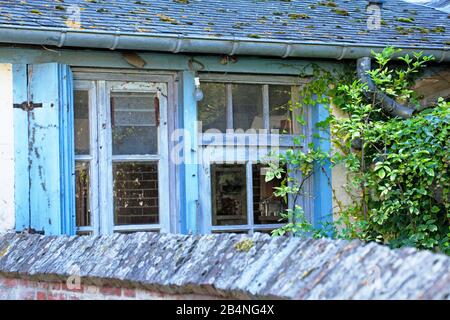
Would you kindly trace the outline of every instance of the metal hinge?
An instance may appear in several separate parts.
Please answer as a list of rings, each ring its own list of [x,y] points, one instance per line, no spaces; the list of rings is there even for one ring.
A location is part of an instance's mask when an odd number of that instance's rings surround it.
[[[36,108],[42,108],[43,106],[43,104],[41,103],[34,103],[31,101],[24,101],[23,103],[19,104],[15,104],[14,103],[13,108],[23,109],[22,110],[26,111],[30,111]]]
[[[25,111],[31,111],[36,108],[42,108],[44,104],[40,103],[35,103],[32,101],[32,97],[30,84],[31,84],[33,70],[31,66],[27,64],[26,67],[27,77],[26,82],[26,86],[27,100],[19,104],[17,103],[13,104],[13,108],[16,108],[21,109]]]

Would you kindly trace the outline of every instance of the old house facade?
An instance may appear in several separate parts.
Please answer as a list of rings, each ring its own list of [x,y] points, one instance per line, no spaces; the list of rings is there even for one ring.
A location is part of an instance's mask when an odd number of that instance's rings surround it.
[[[271,195],[274,185],[265,182],[265,162],[270,151],[282,152],[294,146],[295,135],[305,134],[304,150],[313,142],[330,151],[329,130],[315,129],[315,124],[328,117],[328,106],[306,109],[306,124],[297,125],[295,112],[287,106],[298,98],[298,90],[313,74],[314,64],[328,70],[339,69],[389,45],[403,49],[405,54],[418,50],[435,56],[436,62],[417,86],[427,102],[438,96],[449,97],[450,30],[448,14],[398,0],[386,1],[263,1],[139,1],[91,2],[67,0],[60,4],[45,0],[23,2],[0,1],[0,230],[31,230],[50,235],[127,233],[137,231],[158,231],[174,233],[268,232],[282,225],[276,214],[285,204]],[[326,171],[317,169],[307,188],[309,196],[288,200],[304,206],[308,219],[317,225],[333,219],[334,202],[332,188],[344,202],[346,195],[342,188],[345,178],[344,169],[327,167]],[[406,19],[414,20],[413,28]]]

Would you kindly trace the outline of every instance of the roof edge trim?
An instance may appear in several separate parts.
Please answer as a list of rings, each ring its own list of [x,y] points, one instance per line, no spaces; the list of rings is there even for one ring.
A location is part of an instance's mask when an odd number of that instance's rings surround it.
[[[26,26],[18,26],[0,25],[0,42],[14,44],[48,45],[60,47],[73,47],[118,50],[153,51],[176,53],[195,53],[267,56],[285,58],[291,57],[304,58],[349,59],[356,59],[371,55],[371,51],[381,51],[386,45],[369,43],[334,42],[312,41],[303,41],[268,39],[260,39],[237,37],[210,37],[198,35],[186,35],[147,33],[128,33],[72,29],[45,28]],[[410,53],[414,51],[422,51],[427,55],[433,55],[437,62],[450,61],[450,47],[443,45],[442,47],[402,46],[397,48],[403,49],[403,53]]]

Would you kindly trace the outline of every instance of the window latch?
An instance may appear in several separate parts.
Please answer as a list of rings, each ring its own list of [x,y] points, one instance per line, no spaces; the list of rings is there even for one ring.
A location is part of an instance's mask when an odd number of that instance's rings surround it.
[[[25,111],[31,111],[36,108],[42,108],[44,104],[40,103],[35,103],[32,101],[24,101],[24,102],[19,104],[17,103],[13,105],[13,108],[21,109]]]

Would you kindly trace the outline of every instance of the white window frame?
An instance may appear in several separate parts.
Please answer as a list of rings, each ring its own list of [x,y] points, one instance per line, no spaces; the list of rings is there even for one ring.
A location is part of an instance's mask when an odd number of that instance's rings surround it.
[[[225,139],[225,134],[206,134],[199,132],[200,137],[199,144],[200,156],[202,160],[199,170],[199,214],[201,229],[204,233],[225,232],[247,232],[251,235],[255,232],[264,232],[281,227],[286,223],[274,224],[254,224],[253,192],[253,166],[263,160],[256,157],[248,152],[248,141],[256,141],[251,134],[234,134]],[[212,220],[213,216],[211,166],[215,164],[226,164],[225,151],[233,149],[235,162],[229,164],[244,164],[246,169],[247,209],[247,223],[243,225],[213,226]],[[224,74],[200,74],[201,82],[225,83],[226,89],[226,103],[227,129],[233,129],[233,113],[232,84],[262,84],[263,108],[263,119],[264,127],[267,131],[269,127],[269,85],[291,85],[293,102],[298,101],[299,88],[309,80],[296,77]],[[312,129],[311,112],[309,107],[303,108],[306,125],[300,128],[294,118],[299,114],[295,110],[292,116],[293,134],[281,134],[274,137],[268,130],[264,144],[256,144],[260,147],[271,146],[270,141],[274,138],[279,139],[279,152],[284,152],[290,148],[295,147],[294,138],[299,133],[304,134],[306,138],[301,148],[306,151],[310,142],[312,142]],[[306,218],[312,221],[313,207],[313,197],[300,197],[295,203],[305,208]],[[313,187],[313,179],[309,179],[304,188],[306,194],[311,194]],[[289,209],[293,207],[293,197],[289,197],[288,204]],[[301,179],[301,172],[294,178]],[[244,142],[241,146],[240,141]]]
[[[149,73],[138,73],[121,70],[104,70],[80,69],[74,69],[74,90],[88,90],[89,94],[90,155],[75,155],[75,162],[89,162],[90,178],[90,200],[91,226],[85,227],[77,227],[77,233],[110,234],[117,232],[155,231],[172,232],[174,228],[175,220],[174,216],[176,206],[171,199],[176,192],[170,192],[170,188],[176,187],[176,184],[170,184],[173,180],[173,168],[169,159],[169,131],[173,129],[173,118],[168,115],[174,111],[174,89],[175,75],[155,72]],[[160,106],[160,121],[158,145],[158,154],[152,155],[112,155],[112,138],[110,106],[110,92],[144,92],[158,95]],[[125,162],[158,162],[159,224],[131,225],[114,225],[113,173],[112,166],[114,161]]]

